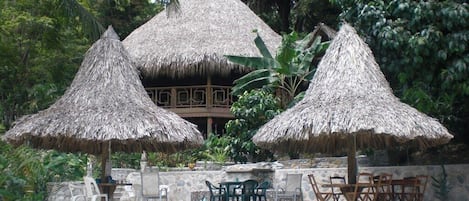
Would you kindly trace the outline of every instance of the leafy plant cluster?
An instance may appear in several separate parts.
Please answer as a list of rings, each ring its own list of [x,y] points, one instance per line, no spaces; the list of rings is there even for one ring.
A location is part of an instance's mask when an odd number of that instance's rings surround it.
[[[272,94],[265,90],[259,89],[244,92],[232,106],[231,111],[235,117],[235,119],[228,122],[225,126],[228,135],[232,138],[230,144],[230,157],[236,162],[244,163],[250,161],[252,162],[273,160],[273,155],[270,151],[259,148],[253,143],[252,138],[258,128],[267,122],[282,111],[279,103],[279,99]]]
[[[84,174],[86,165],[86,156],[79,154],[67,154],[54,151],[39,151],[23,146],[16,148],[0,140],[0,196],[5,200],[44,200],[47,196],[47,182],[51,182],[80,180]]]
[[[246,57],[242,56],[226,55],[227,59],[232,62],[256,69],[251,72],[238,79],[234,83],[235,85],[232,90],[234,95],[239,95],[246,91],[253,89],[263,88],[276,92],[281,99],[282,108],[285,108],[305,87],[314,74],[316,67],[313,62],[315,58],[318,58],[327,48],[330,42],[321,42],[321,36],[316,37],[312,33],[301,39],[295,31],[291,33],[283,36],[282,44],[279,48],[274,58],[267,48],[263,40],[258,35],[254,41],[262,56],[260,57]]]
[[[442,167],[442,171],[440,175],[436,176],[432,176],[432,185],[435,191],[436,198],[442,201],[444,201],[448,200],[449,196],[449,192],[450,192],[452,187],[448,180],[448,176],[445,169],[444,164],[442,164],[441,167]]]

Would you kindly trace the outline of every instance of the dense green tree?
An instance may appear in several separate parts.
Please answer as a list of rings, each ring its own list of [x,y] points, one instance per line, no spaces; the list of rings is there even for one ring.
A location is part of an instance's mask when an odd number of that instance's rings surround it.
[[[245,163],[245,162],[249,161],[253,162],[271,160],[273,159],[273,155],[270,151],[259,148],[251,141],[258,128],[267,122],[282,111],[280,107],[279,100],[273,95],[265,90],[259,89],[248,91],[244,92],[232,106],[231,111],[235,117],[235,119],[228,122],[225,126],[227,134],[232,138],[230,145],[231,146],[230,157],[237,162]]]
[[[299,33],[311,32],[315,27],[315,25],[321,22],[334,27],[337,25],[337,17],[340,12],[337,6],[334,5],[327,0],[300,0],[296,1],[288,0],[277,0],[273,1],[267,0],[241,0],[244,2],[274,30],[279,33],[290,33],[291,31],[295,31]]]
[[[81,61],[82,56],[89,42],[78,28],[64,26],[68,23],[61,14],[63,14],[50,8],[56,8],[53,1],[26,1],[5,1],[1,4],[5,5],[0,14],[0,33],[1,39],[0,50],[0,101],[1,123],[8,127],[17,117],[43,109],[50,105],[56,98],[62,94],[71,81]]]
[[[92,10],[96,10],[96,15],[100,22],[104,25],[112,25],[116,31],[119,35],[121,39],[123,39],[134,30],[139,26],[146,22],[163,9],[164,5],[157,1],[154,4],[147,0],[115,0],[111,1],[102,1],[94,3],[90,6]]]
[[[341,18],[350,23],[363,35],[373,51],[377,60],[391,84],[397,96],[406,102],[422,111],[443,121],[457,138],[464,137],[469,142],[468,130],[469,112],[469,5],[463,1],[427,1],[393,0],[366,1],[354,0],[333,0],[342,9]]]

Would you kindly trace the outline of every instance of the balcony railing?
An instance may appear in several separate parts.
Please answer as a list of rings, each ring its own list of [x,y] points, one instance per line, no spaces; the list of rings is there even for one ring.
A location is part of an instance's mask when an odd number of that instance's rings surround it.
[[[145,88],[148,94],[154,103],[161,107],[166,108],[211,108],[209,107],[218,108],[230,108],[233,101],[231,93],[231,86],[203,85],[199,85],[197,86],[188,86],[166,87],[153,87]]]

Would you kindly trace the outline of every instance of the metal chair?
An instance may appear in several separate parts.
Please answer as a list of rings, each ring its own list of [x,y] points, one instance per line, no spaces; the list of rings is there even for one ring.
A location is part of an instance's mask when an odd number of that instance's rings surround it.
[[[71,201],[85,201],[86,199],[85,191],[84,186],[85,185],[80,185],[69,183],[68,186],[69,189],[71,194]]]
[[[210,201],[221,201],[225,199],[226,193],[225,188],[218,187],[214,185],[210,182],[206,180],[205,182],[208,188],[209,188],[210,196]]]
[[[286,179],[286,184],[284,188],[278,188],[275,192],[275,201],[288,199],[291,200],[295,201],[299,200],[303,200],[302,193],[301,185],[302,181],[302,174],[287,174]]]
[[[85,185],[85,192],[86,200],[90,199],[92,201],[96,201],[100,198],[104,198],[106,201],[110,200],[109,199],[107,194],[102,194],[97,184],[95,179],[91,177],[86,176],[84,177],[83,177]]]
[[[141,172],[141,194],[142,200],[155,199],[163,200],[167,200],[168,190],[167,188],[161,188],[160,190],[160,185],[159,172],[156,170],[148,170],[146,169],[145,171]]]
[[[317,200],[322,201],[326,201],[332,199],[330,198],[334,199],[334,195],[333,192],[329,192],[321,191],[320,188],[320,184],[318,184],[313,174],[309,174],[308,177],[312,188]]]
[[[341,176],[330,176],[330,178],[329,179],[331,184],[346,184],[346,180],[345,177]],[[332,186],[332,188],[331,186],[333,200],[338,201],[339,201],[340,197],[341,197],[342,193],[340,189],[340,188]]]
[[[267,201],[267,190],[270,186],[270,182],[269,181],[265,181],[258,185],[255,192],[256,196],[256,200],[263,201],[261,200]]]

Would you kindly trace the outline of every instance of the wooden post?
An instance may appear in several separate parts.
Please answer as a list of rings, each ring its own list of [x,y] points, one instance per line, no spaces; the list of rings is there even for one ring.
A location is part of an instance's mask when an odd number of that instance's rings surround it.
[[[213,101],[212,97],[211,76],[209,75],[207,75],[206,90],[207,110],[208,109],[212,108]],[[213,121],[212,117],[207,117],[207,125],[206,123],[207,129],[207,137],[212,134],[212,127]]]
[[[348,175],[348,183],[353,184],[357,183],[356,182],[357,172],[356,150],[356,136],[355,134],[351,134],[350,136],[348,148],[349,149],[347,157]]]
[[[177,97],[177,93],[176,88],[171,88],[171,92],[170,101],[171,108],[176,108],[177,100],[180,97]]]
[[[212,128],[213,121],[212,117],[207,117],[207,137],[212,134],[213,134],[212,131],[213,133]]]
[[[206,92],[207,108],[211,108],[213,104],[212,89],[211,84],[212,86],[211,79],[210,75],[207,76],[206,88]]]

